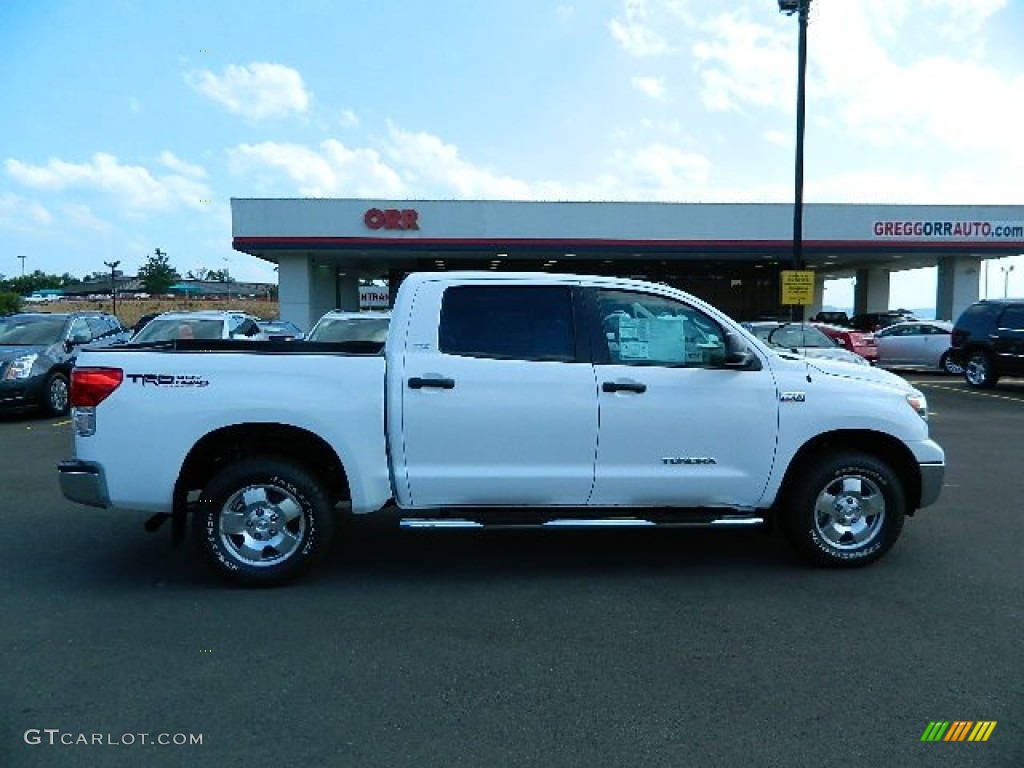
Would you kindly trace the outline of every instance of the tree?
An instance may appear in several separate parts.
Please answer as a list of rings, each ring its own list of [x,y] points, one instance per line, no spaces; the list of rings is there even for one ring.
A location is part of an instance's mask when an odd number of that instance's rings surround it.
[[[69,275],[61,276],[47,274],[38,269],[31,273],[23,276],[12,277],[5,280],[0,280],[0,291],[10,291],[22,295],[29,295],[36,291],[44,289],[56,289],[68,284],[64,277],[70,277]]]
[[[17,293],[11,292],[0,291],[0,315],[7,313],[15,313],[20,311],[21,307],[21,298]]]
[[[139,269],[138,276],[141,280],[146,291],[151,294],[166,294],[170,286],[181,279],[176,269],[170,265],[167,253],[158,248],[153,255],[148,256],[146,263]]]

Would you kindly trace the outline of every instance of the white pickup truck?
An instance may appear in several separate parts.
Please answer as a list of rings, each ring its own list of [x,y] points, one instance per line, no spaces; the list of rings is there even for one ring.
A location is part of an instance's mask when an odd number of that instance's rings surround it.
[[[74,457],[58,466],[63,495],[82,504],[148,512],[152,522],[170,517],[179,538],[190,515],[197,544],[216,570],[239,583],[273,585],[297,576],[328,549],[337,514],[363,515],[398,507],[404,526],[763,526],[776,522],[793,545],[814,563],[833,566],[865,565],[889,551],[908,516],[939,496],[945,465],[943,450],[929,438],[925,397],[903,380],[882,370],[772,350],[716,309],[676,289],[632,280],[565,275],[452,272],[410,275],[399,290],[384,348],[354,350],[338,344],[209,341],[181,341],[83,351],[72,375]]]

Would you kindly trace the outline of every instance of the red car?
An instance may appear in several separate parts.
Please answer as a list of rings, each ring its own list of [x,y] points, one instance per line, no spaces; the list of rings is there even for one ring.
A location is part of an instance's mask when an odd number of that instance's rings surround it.
[[[814,323],[818,328],[831,338],[838,342],[842,347],[863,357],[873,364],[877,361],[878,355],[877,347],[873,333],[821,323]]]

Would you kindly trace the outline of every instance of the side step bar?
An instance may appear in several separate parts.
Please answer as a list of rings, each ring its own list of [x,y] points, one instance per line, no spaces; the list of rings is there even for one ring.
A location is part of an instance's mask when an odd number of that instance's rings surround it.
[[[752,527],[765,525],[765,518],[757,516],[724,516],[710,519],[688,521],[682,520],[660,521],[641,518],[564,518],[547,520],[542,522],[512,522],[486,523],[471,519],[449,518],[404,518],[399,521],[400,528],[413,529],[526,529],[561,528],[637,528],[645,527],[680,528]]]

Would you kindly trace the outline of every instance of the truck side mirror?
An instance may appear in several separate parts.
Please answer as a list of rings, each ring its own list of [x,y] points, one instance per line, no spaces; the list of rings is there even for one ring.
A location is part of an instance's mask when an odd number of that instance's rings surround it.
[[[749,348],[745,341],[739,334],[732,332],[726,332],[725,339],[725,355],[721,367],[732,369],[753,370],[761,370],[760,360]]]

